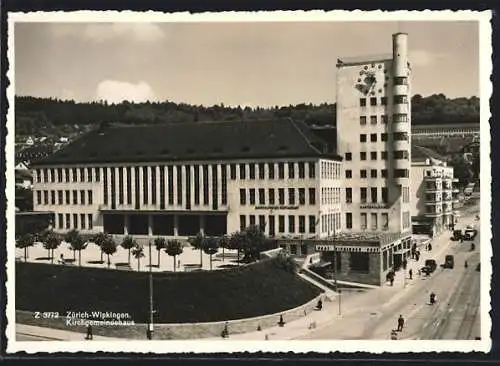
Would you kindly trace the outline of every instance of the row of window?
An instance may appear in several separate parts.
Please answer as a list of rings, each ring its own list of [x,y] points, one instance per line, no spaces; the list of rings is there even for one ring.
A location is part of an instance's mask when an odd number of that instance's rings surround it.
[[[341,228],[341,214],[342,213],[338,212],[336,213],[332,213],[321,215],[321,232],[324,233],[331,235],[336,231],[340,230]]]
[[[381,187],[380,191],[381,193],[379,198],[378,191],[380,190],[376,187],[371,187],[369,192],[371,200],[368,199],[368,187],[360,187],[360,203],[367,203],[369,202],[374,203],[388,203],[388,187]],[[410,194],[409,187],[402,187],[402,199],[403,203],[410,203]],[[352,188],[348,187],[349,188],[345,188],[345,203],[352,203],[353,192]]]
[[[36,190],[36,204],[41,205],[93,205],[93,191],[91,190]]]
[[[55,218],[55,227],[59,229],[64,229],[93,230],[93,214],[67,214],[69,213],[63,214],[59,213]]]
[[[363,143],[370,142],[378,142],[378,135],[377,133],[373,133],[371,134],[360,134],[360,139],[359,141]],[[393,134],[392,132],[393,141],[407,141],[409,140],[408,133],[406,132],[394,132]],[[382,142],[387,142],[389,138],[390,133],[381,133],[380,140]],[[370,141],[368,141],[368,140],[368,135],[370,139]]]
[[[409,170],[407,169],[394,169],[393,172],[393,177],[396,178],[408,178],[409,176]],[[364,169],[360,169],[360,178],[368,178],[368,170]],[[348,169],[346,170],[345,171],[345,179],[349,179],[353,178],[352,170]],[[380,177],[383,178],[388,178],[388,170],[386,169],[381,169],[380,172]],[[370,172],[370,178],[378,178],[378,171],[375,169],[371,169]]]
[[[366,107],[368,101],[370,106],[375,106],[379,105],[386,106],[388,103],[388,98],[386,97],[381,97],[380,100],[380,104],[378,104],[378,98],[376,97],[372,97],[368,98],[360,98],[360,107]],[[394,95],[393,98],[393,104],[407,104],[408,102],[408,96],[406,95]]]
[[[293,179],[298,178],[303,180],[306,176],[306,165],[307,167],[307,176],[313,180],[316,176],[315,162],[293,162],[285,163],[281,162],[279,163],[269,163],[229,164],[230,180],[243,179],[277,179],[285,179],[285,175],[288,179]],[[34,173],[34,178],[35,182],[55,183],[56,182],[100,182],[102,169],[107,168],[50,168],[46,169],[36,169]],[[155,171],[155,168],[161,169],[163,167],[156,167],[136,167],[145,174],[147,170]],[[182,168],[187,169],[190,165],[176,166],[167,166],[176,168],[180,171]],[[285,173],[285,166],[288,167],[286,175]],[[225,170],[227,165],[221,165]],[[267,177],[266,173],[267,168]]]
[[[393,116],[392,121],[396,123],[404,122],[408,122],[409,120],[408,116],[407,114],[395,113]],[[378,122],[378,116],[376,115],[371,115],[369,116],[370,120],[370,124],[375,126]],[[360,116],[360,125],[363,126],[367,125],[368,116]],[[389,116],[385,115],[381,115],[380,120],[382,124],[387,124],[389,121]]]
[[[324,205],[339,204],[340,202],[340,195],[341,189],[336,187],[323,187],[321,190],[321,203]]]
[[[321,178],[324,179],[340,179],[341,177],[341,167],[340,163],[328,161],[322,161],[321,164]]]
[[[409,160],[409,151],[405,150],[396,150],[394,151],[393,152],[393,159],[400,160]],[[368,152],[364,151],[360,151],[360,160],[362,161],[366,161],[368,157]],[[378,156],[378,152],[376,151],[371,151],[369,157],[370,155],[370,160],[377,160]],[[388,158],[388,151],[382,151],[381,150],[380,155],[381,160],[387,160]],[[352,161],[353,156],[351,152],[347,152],[349,153],[345,153],[345,160],[348,161]]]
[[[370,213],[370,227],[368,224],[368,213],[361,212],[360,215],[360,230],[367,230],[369,226],[371,230],[377,230],[381,229],[384,230],[388,230],[389,227],[388,222],[389,220],[388,213],[380,213],[382,214],[374,213]],[[346,214],[346,229],[353,229],[353,217],[352,213],[348,212]],[[380,214],[380,222],[378,221],[379,216]]]
[[[264,232],[268,226],[268,235],[272,237],[276,235],[276,233],[285,234],[283,233],[294,234],[298,233],[303,234],[307,232],[312,234],[316,232],[316,217],[313,215],[308,216],[308,227],[306,227],[306,216],[302,215],[297,216],[293,215],[271,215],[267,216],[267,222],[265,214],[257,216],[255,215],[240,215],[240,230],[243,230],[249,226],[258,225]],[[275,222],[277,217],[277,223]]]
[[[285,204],[285,188],[277,188],[279,189],[269,188],[267,191],[267,201],[266,198],[266,189],[263,188],[257,189],[252,188],[248,189],[241,188],[240,191],[240,204],[244,205],[248,204],[253,205],[257,204],[257,199],[256,194],[258,194],[258,205],[265,205],[267,204],[272,205],[276,204],[276,190],[278,193],[278,205],[284,205],[286,204],[291,205],[306,205],[306,188],[288,188],[288,202]],[[307,190],[308,194],[308,202],[311,206],[316,204],[316,188],[310,188]]]

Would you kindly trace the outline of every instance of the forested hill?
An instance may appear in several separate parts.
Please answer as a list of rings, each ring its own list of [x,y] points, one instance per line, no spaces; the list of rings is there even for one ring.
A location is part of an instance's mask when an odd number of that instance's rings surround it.
[[[16,97],[16,135],[28,135],[32,134],[47,135],[64,135],[73,132],[81,127],[105,122],[131,124],[224,120],[259,119],[278,117],[291,117],[298,120],[303,120],[307,123],[321,125],[335,125],[335,105],[326,103],[318,105],[302,104],[271,108],[229,107],[222,105],[216,105],[209,107],[175,103],[167,101],[163,102],[130,103],[126,102],[116,105],[110,105],[105,102],[79,103],[54,99],[28,97]],[[441,93],[427,97],[416,95],[412,97],[412,124],[463,123],[479,123],[479,97],[449,99]]]

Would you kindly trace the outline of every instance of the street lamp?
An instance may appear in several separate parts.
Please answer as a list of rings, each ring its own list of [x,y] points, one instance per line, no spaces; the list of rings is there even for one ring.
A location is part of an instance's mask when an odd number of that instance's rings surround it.
[[[337,291],[338,295],[338,315],[341,316],[341,295],[342,291],[338,288],[338,284],[337,280],[338,276],[337,267],[337,258],[336,237],[336,230],[335,223],[336,225],[336,221],[334,218],[334,224],[332,242],[333,242],[334,254],[334,280],[335,290]]]
[[[149,317],[147,333],[147,337],[150,341],[152,339],[153,335],[154,328],[153,323],[154,318],[153,316],[154,312],[153,305],[153,287],[152,266],[152,248],[151,241],[149,241]]]

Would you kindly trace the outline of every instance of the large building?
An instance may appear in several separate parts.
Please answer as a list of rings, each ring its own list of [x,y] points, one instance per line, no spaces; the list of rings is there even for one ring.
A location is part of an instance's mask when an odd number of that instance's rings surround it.
[[[385,275],[391,268],[399,266],[406,258],[410,249],[411,235],[410,175],[411,165],[411,84],[410,80],[411,72],[408,56],[407,34],[399,33],[393,35],[392,54],[350,58],[339,58],[337,64],[337,92],[336,109],[337,151],[343,158],[344,173],[342,203],[343,223],[342,232],[330,232],[334,245],[318,245],[317,249],[323,251],[323,259],[336,262],[339,279],[348,279],[363,273],[363,282],[380,284],[384,281]],[[349,263],[348,270],[338,267]]]
[[[411,210],[413,225],[416,231],[434,235],[439,233],[443,230],[449,229],[453,227],[456,219],[458,202],[458,196],[459,190],[457,186],[458,179],[454,177],[454,170],[452,166],[447,166],[446,159],[428,148],[417,146],[412,146],[411,192]]]
[[[285,236],[314,237],[327,236],[336,221],[339,230],[341,223],[340,206],[342,170],[341,160],[327,143],[312,133],[305,124],[287,119],[280,120],[192,123],[122,127],[104,126],[83,136],[34,166],[34,210],[55,212],[54,230],[63,232],[75,228],[84,233],[105,232],[119,236],[129,234],[139,239],[147,239],[152,236],[183,237],[195,235],[200,231],[210,235],[220,235],[234,232],[252,225],[260,225],[269,237]]]

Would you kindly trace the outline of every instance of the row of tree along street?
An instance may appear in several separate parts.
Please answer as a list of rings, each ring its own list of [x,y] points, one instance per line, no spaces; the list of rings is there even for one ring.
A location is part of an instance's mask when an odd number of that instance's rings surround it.
[[[200,234],[187,240],[193,248],[200,250],[200,269],[203,265],[203,253],[210,255],[210,269],[212,269],[212,256],[221,250],[224,259],[224,249],[237,250],[237,263],[249,263],[258,260],[261,252],[267,250],[276,248],[276,244],[274,240],[267,238],[258,226],[251,226],[244,230],[227,236],[215,237]],[[46,230],[36,234],[26,234],[19,237],[16,241],[16,247],[24,249],[24,260],[27,261],[28,255],[28,248],[34,246],[36,242],[41,242],[43,246],[48,252],[48,258],[53,264],[54,258],[54,250],[58,248],[63,241],[69,244],[69,248],[73,251],[73,262],[76,261],[76,255],[78,251],[78,265],[81,266],[81,252],[86,249],[90,242],[94,243],[101,249],[101,258],[99,263],[104,263],[103,255],[107,255],[108,269],[111,264],[110,256],[116,253],[118,245],[111,234],[101,233],[91,236],[82,234],[74,229],[63,235],[58,234],[50,230]],[[162,237],[156,237],[152,243],[158,254],[156,267],[160,267],[161,250],[173,257],[174,271],[176,271],[177,256],[182,255],[184,247],[183,243],[176,239],[168,240]],[[143,245],[139,244],[132,236],[126,236],[119,245],[128,252],[128,262],[130,266],[131,254],[137,261],[137,269],[140,270],[140,260],[145,256]]]

